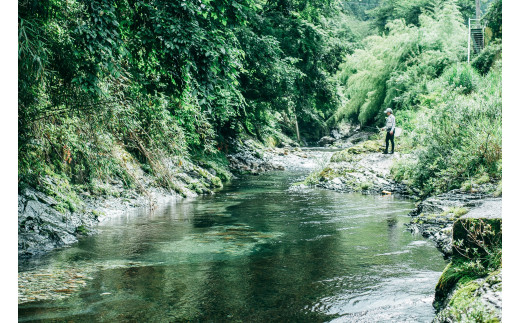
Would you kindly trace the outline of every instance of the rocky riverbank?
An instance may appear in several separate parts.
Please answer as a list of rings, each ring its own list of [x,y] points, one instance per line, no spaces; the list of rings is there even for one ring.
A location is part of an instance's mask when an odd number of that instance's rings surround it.
[[[231,179],[232,175],[227,169],[211,162],[194,162],[181,158],[177,160],[167,159],[162,160],[160,165],[156,165],[160,173],[151,172],[135,160],[123,148],[114,154],[124,165],[128,175],[132,180],[132,184],[125,183],[122,179],[102,181],[96,180],[88,185],[72,185],[65,179],[58,176],[44,176],[39,187],[20,187],[18,198],[18,253],[20,257],[28,257],[45,253],[55,248],[66,246],[77,241],[78,237],[93,234],[97,223],[114,215],[118,215],[139,207],[147,207],[154,209],[159,204],[186,197],[191,197],[203,194],[211,194],[222,187],[223,183]]]
[[[452,244],[452,230],[454,222],[468,213],[468,217],[474,214],[481,214],[483,209],[491,211],[482,217],[492,217],[496,214],[501,215],[501,198],[495,198],[489,191],[494,189],[492,184],[483,185],[481,189],[471,193],[459,189],[427,198],[419,203],[416,209],[410,213],[412,219],[408,227],[412,232],[433,240],[441,252],[447,257],[453,255]],[[488,206],[493,204],[493,208]]]
[[[168,172],[170,188],[157,185],[158,177],[146,173],[140,168],[130,162],[128,167],[133,166],[132,171],[137,187],[128,187],[121,181],[95,182],[91,185],[73,187],[61,178],[48,176],[42,179],[43,184],[40,189],[27,187],[22,188],[18,196],[18,253],[20,257],[27,257],[42,254],[56,248],[68,245],[77,241],[79,237],[96,233],[96,223],[114,215],[118,215],[138,207],[148,207],[153,209],[159,204],[189,196],[196,196],[200,194],[210,194],[221,187],[226,178],[232,175],[221,169],[204,168],[191,163],[186,162],[176,168],[172,166]],[[221,172],[222,179],[216,174]]]
[[[502,318],[502,270],[500,269],[482,278],[479,278],[459,285],[451,290],[448,296],[445,297],[433,322],[434,323],[469,322],[501,322]]]
[[[458,221],[476,220],[486,226],[488,221],[501,220],[501,190],[497,183],[479,183],[420,200],[418,190],[393,180],[390,171],[393,164],[405,156],[397,152],[391,156],[382,154],[384,142],[375,134],[358,131],[350,138],[323,137],[320,143],[325,146],[347,147],[333,154],[328,163],[309,175],[303,183],[297,183],[297,186],[312,186],[344,192],[360,192],[368,194],[395,194],[418,199],[417,208],[410,213],[411,220],[407,228],[414,234],[419,234],[432,240],[447,259],[455,258],[455,264],[450,263],[443,274],[436,289],[435,305],[438,312],[435,322],[446,322],[473,321],[479,317],[492,321],[501,321],[501,301],[502,281],[501,268],[490,273],[486,271],[476,259],[458,259],[454,252],[453,234],[454,224]],[[475,267],[479,267],[478,273],[472,273]],[[501,238],[501,231],[493,233]],[[473,267],[468,274],[467,267]]]
[[[414,197],[417,192],[401,183],[394,181],[390,175],[390,169],[393,163],[404,157],[401,153],[397,152],[393,154],[382,154],[384,147],[384,141],[377,138],[377,134],[363,132],[359,132],[354,135],[356,137],[354,141],[372,138],[371,140],[365,140],[353,145],[351,138],[346,140],[341,143],[336,142],[339,146],[346,145],[350,147],[343,150],[335,152],[325,166],[309,175],[304,182],[298,184],[345,192],[360,192],[368,194],[394,194]]]
[[[204,194],[212,194],[223,186],[224,182],[231,180],[234,174],[258,174],[265,171],[315,167],[316,161],[312,153],[304,151],[296,144],[288,140],[279,147],[268,147],[248,137],[230,144],[234,145],[234,152],[227,155],[229,165],[227,169],[210,162],[195,163],[188,160],[163,160],[164,175],[160,176],[147,173],[129,154],[121,150],[118,155],[136,184],[131,188],[120,180],[113,180],[104,182],[96,181],[88,186],[72,186],[62,178],[48,176],[42,179],[42,184],[39,189],[28,187],[21,188],[18,197],[18,252],[20,257],[29,257],[43,254],[54,249],[77,242],[79,237],[96,233],[96,224],[112,216],[121,214],[136,208],[147,207],[153,209],[158,205],[186,197],[192,197]],[[158,184],[165,179],[168,184],[168,188]]]
[[[433,240],[439,249],[451,262],[446,268],[437,286],[434,304],[438,312],[435,322],[458,322],[462,321],[473,322],[479,318],[487,322],[500,322],[502,307],[502,283],[501,266],[489,273],[482,263],[484,256],[468,253],[461,248],[455,249],[454,240],[472,243],[473,239],[465,238],[472,230],[464,223],[477,223],[477,235],[484,241],[486,233],[478,232],[487,226],[490,233],[495,237],[494,241],[499,241],[501,247],[501,235],[502,199],[490,193],[495,190],[496,185],[490,184],[485,184],[477,187],[471,192],[456,190],[428,198],[418,204],[416,209],[409,214],[413,217],[408,227],[412,232]],[[453,232],[456,226],[461,232]]]
[[[138,207],[154,207],[163,202],[201,194],[210,194],[222,187],[223,182],[234,176],[226,170],[207,163],[197,165],[191,162],[169,161],[170,180],[175,189],[168,189],[155,185],[157,179],[145,172],[130,160],[128,166],[139,183],[138,187],[129,188],[121,182],[95,183],[89,187],[68,187],[58,178],[44,178],[46,191],[23,187],[19,196],[19,256],[24,257],[36,255],[76,242],[79,236],[96,233],[96,224],[113,215],[123,213]],[[345,192],[355,191],[370,194],[393,194],[417,198],[418,191],[392,179],[390,169],[393,163],[404,157],[398,152],[392,155],[382,155],[383,142],[375,134],[356,131],[354,140],[335,140],[334,146],[349,146],[345,149],[303,149],[294,144],[267,147],[250,138],[235,143],[236,151],[227,155],[230,170],[237,174],[257,174],[271,170],[309,169],[314,170],[303,182],[294,184],[293,189],[311,186]],[[409,214],[412,218],[408,227],[410,231],[433,240],[447,259],[453,257],[453,225],[458,220],[468,218],[492,218],[501,217],[501,198],[496,197],[497,185],[492,183],[473,185],[470,190],[459,189],[425,199],[417,204],[417,208]],[[470,280],[462,284],[452,283],[447,285],[442,282],[453,270],[450,264],[441,278],[436,295],[438,314],[435,322],[455,322],[464,313],[496,318],[501,316],[501,271],[496,271],[486,276]],[[471,301],[464,302],[470,295]]]

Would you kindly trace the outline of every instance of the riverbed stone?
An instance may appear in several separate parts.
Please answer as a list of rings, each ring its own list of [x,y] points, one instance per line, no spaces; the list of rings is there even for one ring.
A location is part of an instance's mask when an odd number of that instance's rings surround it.
[[[331,144],[335,142],[336,140],[335,138],[328,136],[324,136],[318,141],[318,145],[323,147]]]

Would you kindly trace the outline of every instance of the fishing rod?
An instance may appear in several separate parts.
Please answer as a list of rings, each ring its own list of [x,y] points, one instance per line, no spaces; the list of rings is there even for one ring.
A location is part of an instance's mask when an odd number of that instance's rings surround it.
[[[368,129],[366,128],[370,129],[374,129],[380,131],[382,131],[383,128],[376,127],[370,126],[362,126],[361,129]]]
[[[384,127],[380,128],[371,126],[364,126],[360,128],[363,129],[367,129],[365,128],[371,129],[375,129],[379,131],[379,132],[383,132],[385,131]],[[395,135],[396,137],[400,136],[401,132],[402,132],[402,128],[396,127],[395,128]]]

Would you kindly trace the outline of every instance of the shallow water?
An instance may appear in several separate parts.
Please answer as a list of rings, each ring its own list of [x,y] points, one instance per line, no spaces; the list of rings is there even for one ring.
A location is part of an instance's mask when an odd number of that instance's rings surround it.
[[[403,225],[410,220],[406,215],[413,207],[413,202],[388,196],[370,196],[313,189],[298,191],[288,190],[291,183],[301,179],[302,172],[273,172],[259,176],[243,177],[213,196],[182,200],[152,212],[142,210],[103,222],[99,227],[99,234],[83,239],[71,247],[54,251],[44,257],[20,264],[20,274],[26,279],[38,280],[50,299],[19,304],[19,321],[173,322],[178,321],[238,322],[430,322],[434,316],[432,304],[435,285],[445,265],[441,254],[430,241],[410,234]]]

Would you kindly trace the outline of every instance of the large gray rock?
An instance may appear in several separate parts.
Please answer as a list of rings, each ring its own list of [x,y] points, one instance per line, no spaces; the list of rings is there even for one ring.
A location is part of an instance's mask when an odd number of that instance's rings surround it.
[[[453,190],[436,196],[430,197],[418,204],[416,209],[410,213],[411,216],[415,216],[423,213],[428,214],[444,212],[452,208],[457,207],[473,208],[481,205],[484,199],[489,198],[490,194],[474,193],[469,193],[459,190]]]
[[[30,189],[26,189],[22,194],[18,196],[18,250],[19,256],[29,256],[44,253],[56,248],[76,242],[78,234],[83,234],[91,230],[97,221],[95,216],[91,213],[73,212],[60,213],[52,207],[58,202],[53,199],[40,192]]]
[[[479,207],[472,209],[465,215],[461,218],[480,218],[493,219],[502,218],[502,198],[493,198],[491,199],[487,199],[483,201]]]
[[[328,136],[324,136],[318,141],[318,145],[323,147],[324,146],[329,145],[335,142],[336,140],[335,138]]]
[[[412,231],[433,240],[444,255],[449,256],[453,255],[453,240],[463,238],[464,225],[464,219],[472,218],[497,219],[501,218],[501,198],[491,198],[489,194],[477,193],[470,193],[459,190],[452,190],[452,191],[428,198],[418,204],[416,208],[409,215],[414,216],[407,228]],[[465,208],[470,211],[459,218],[449,211],[454,208]],[[499,222],[493,222],[494,226]]]

